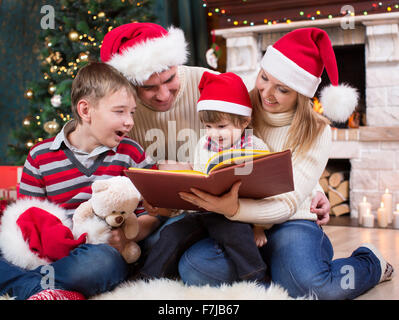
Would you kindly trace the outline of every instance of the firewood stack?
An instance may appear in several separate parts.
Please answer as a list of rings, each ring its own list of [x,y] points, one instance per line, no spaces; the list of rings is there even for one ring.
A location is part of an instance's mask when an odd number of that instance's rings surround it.
[[[333,171],[333,169],[327,167],[324,171],[319,181],[321,185],[329,200],[331,206],[331,210],[330,214],[337,216],[349,213],[350,212],[349,201],[349,171]]]

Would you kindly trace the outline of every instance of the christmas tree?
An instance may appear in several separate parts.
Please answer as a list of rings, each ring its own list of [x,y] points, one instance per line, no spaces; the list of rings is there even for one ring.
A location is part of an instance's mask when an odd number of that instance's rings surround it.
[[[152,0],[82,0],[76,1],[62,0],[53,6],[47,5],[42,7],[41,12],[43,16],[41,22],[42,31],[39,39],[43,44],[43,48],[40,53],[42,79],[28,85],[24,95],[29,102],[28,113],[23,121],[22,126],[11,133],[14,143],[8,147],[8,157],[17,165],[23,165],[30,148],[35,144],[57,134],[65,123],[71,119],[70,102],[70,91],[72,82],[78,70],[90,61],[99,61],[101,44],[104,37],[110,30],[123,24],[137,21],[144,22],[154,21]]]

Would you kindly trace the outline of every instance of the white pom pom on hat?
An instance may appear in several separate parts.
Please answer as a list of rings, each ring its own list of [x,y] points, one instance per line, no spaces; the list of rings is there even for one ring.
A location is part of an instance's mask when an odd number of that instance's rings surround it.
[[[352,113],[356,107],[358,102],[358,94],[356,89],[338,82],[338,70],[335,55],[329,37],[325,31],[317,28],[304,28],[291,31],[278,40],[273,46],[269,46],[261,62],[262,68],[284,84],[298,92],[312,99],[320,83],[322,73],[325,68],[332,84],[324,88],[321,93],[320,100],[324,111],[324,115],[333,121],[342,122],[346,121]]]

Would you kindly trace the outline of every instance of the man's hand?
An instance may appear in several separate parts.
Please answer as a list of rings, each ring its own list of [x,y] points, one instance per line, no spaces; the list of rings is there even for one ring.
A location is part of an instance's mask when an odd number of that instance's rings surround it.
[[[146,200],[143,200],[143,204],[144,208],[150,216],[163,216],[170,217],[173,212],[173,210],[171,209],[154,207],[149,204]]]
[[[108,242],[108,244],[116,249],[121,255],[123,249],[129,240],[126,238],[122,228],[119,227],[111,230],[111,236]]]
[[[328,222],[330,218],[329,214],[330,210],[330,205],[329,201],[325,195],[325,194],[319,191],[318,191],[313,199],[312,199],[310,211],[313,213],[317,214],[318,218],[317,223],[319,225],[326,225]]]

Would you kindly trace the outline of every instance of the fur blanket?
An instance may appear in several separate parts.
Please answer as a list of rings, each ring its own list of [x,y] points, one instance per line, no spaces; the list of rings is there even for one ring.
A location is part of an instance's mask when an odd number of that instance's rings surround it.
[[[240,282],[229,285],[223,285],[219,287],[211,287],[207,285],[201,287],[184,285],[183,282],[166,279],[160,279],[156,280],[146,281],[141,280],[133,281],[127,281],[119,285],[112,291],[103,293],[90,298],[90,300],[310,300],[310,297],[304,297],[295,299],[289,296],[286,290],[277,285],[272,285],[267,289],[250,282]],[[15,298],[6,296],[0,296],[0,300],[12,300]]]
[[[207,285],[201,287],[184,285],[183,282],[166,279],[156,279],[158,280],[145,281],[141,280],[124,282],[112,291],[92,297],[93,300],[295,300],[288,295],[287,291],[277,285],[273,285],[267,289],[250,282],[240,282],[229,285],[223,285],[219,287],[211,287]],[[301,301],[307,298],[300,298]]]

